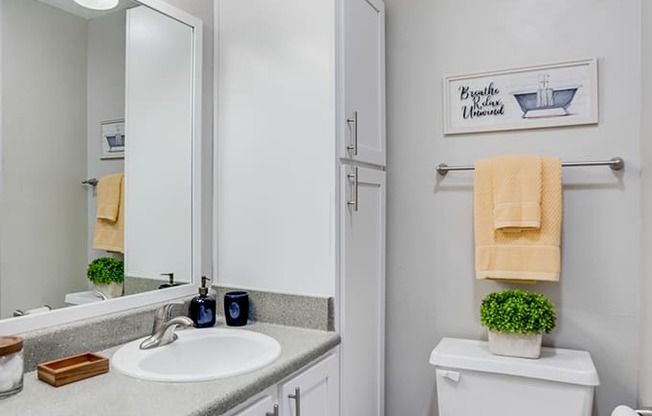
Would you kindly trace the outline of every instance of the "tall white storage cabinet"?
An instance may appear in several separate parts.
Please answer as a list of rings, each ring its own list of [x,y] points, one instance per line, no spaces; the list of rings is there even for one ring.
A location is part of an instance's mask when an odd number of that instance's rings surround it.
[[[340,351],[340,415],[345,416],[384,416],[385,195],[384,6],[380,0],[217,0],[216,78],[218,82],[215,200],[216,214],[216,276],[220,284],[336,297],[336,330],[343,336]]]
[[[341,264],[342,269],[339,296],[340,325],[339,330],[342,337],[341,355],[341,407],[343,416],[370,415],[384,415],[385,278],[385,175],[384,171],[348,165],[343,165],[341,171],[343,199],[353,202],[343,210],[341,228],[342,247]]]

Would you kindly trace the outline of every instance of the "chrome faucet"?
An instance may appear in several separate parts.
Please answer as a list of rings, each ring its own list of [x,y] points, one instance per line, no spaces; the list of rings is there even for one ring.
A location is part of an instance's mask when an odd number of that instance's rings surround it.
[[[171,318],[172,308],[176,305],[173,303],[160,307],[156,312],[153,325],[152,334],[147,338],[141,342],[140,347],[142,350],[154,348],[166,345],[175,341],[178,337],[175,332],[178,327],[185,328],[193,327],[193,322],[190,318],[183,316],[178,316],[174,318]]]

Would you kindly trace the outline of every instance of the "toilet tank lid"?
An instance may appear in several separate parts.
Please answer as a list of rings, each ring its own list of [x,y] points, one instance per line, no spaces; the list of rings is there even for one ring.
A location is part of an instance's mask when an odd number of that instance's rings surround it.
[[[517,376],[589,386],[599,386],[599,379],[596,369],[589,353],[585,351],[542,347],[540,359],[509,357],[494,355],[489,352],[488,342],[484,341],[448,338],[443,338],[437,346],[432,350],[429,362],[435,366]]]

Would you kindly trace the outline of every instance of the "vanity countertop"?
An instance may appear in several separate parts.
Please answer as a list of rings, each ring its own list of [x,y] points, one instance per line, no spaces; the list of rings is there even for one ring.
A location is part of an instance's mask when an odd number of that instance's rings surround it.
[[[190,383],[163,383],[138,380],[112,370],[108,373],[56,388],[38,380],[35,371],[25,374],[23,392],[0,401],[0,415],[42,416],[64,416],[90,414],[96,416],[137,415],[141,416],[186,415],[220,415],[256,394],[277,383],[289,375],[330,351],[341,342],[338,333],[262,323],[254,323],[243,328],[266,334],[278,340],[282,348],[280,357],[268,366],[253,372],[220,380]],[[120,346],[97,352],[102,355],[110,358]]]

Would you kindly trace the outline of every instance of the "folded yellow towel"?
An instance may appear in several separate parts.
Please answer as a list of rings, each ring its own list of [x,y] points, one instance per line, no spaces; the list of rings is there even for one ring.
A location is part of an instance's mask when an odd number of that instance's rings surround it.
[[[96,201],[97,207],[96,214],[96,218],[101,219],[105,219],[114,222],[117,220],[120,203],[120,190],[122,182],[123,174],[110,174],[99,179],[97,186],[97,196]]]
[[[97,195],[98,203],[93,243],[94,248],[113,252],[124,253],[124,174],[114,174],[101,178],[98,184]],[[116,209],[115,215],[113,215],[113,208],[114,204]]]
[[[541,221],[541,156],[527,155],[517,156],[499,156],[493,160],[494,214],[494,229],[499,230],[519,232],[525,229],[539,229]]]
[[[476,266],[476,278],[502,279],[520,281],[558,281],[560,273],[560,248],[562,213],[561,164],[558,158],[542,158],[541,173],[541,221],[539,230],[523,230],[519,232],[507,232],[494,229],[494,160],[479,161],[476,165],[474,192],[474,226],[476,250],[475,260]]]

